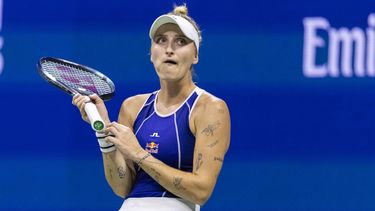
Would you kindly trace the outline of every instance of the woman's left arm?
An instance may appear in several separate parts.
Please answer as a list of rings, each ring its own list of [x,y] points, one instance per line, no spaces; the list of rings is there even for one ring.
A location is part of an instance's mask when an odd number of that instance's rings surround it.
[[[199,108],[195,108],[194,121],[195,134],[196,138],[193,165],[193,172],[186,172],[169,166],[152,156],[141,147],[133,134],[129,134],[129,130],[123,126],[116,123],[112,123],[108,130],[115,134],[116,137],[109,137],[108,141],[113,142],[119,150],[123,152],[124,156],[127,156],[139,165],[146,172],[162,186],[172,193],[193,203],[202,205],[208,200],[214,188],[224,160],[224,157],[229,146],[230,138],[230,117],[228,108],[224,101],[210,96],[206,102],[200,104]],[[119,131],[125,130],[124,133]],[[121,133],[123,137],[119,137]]]

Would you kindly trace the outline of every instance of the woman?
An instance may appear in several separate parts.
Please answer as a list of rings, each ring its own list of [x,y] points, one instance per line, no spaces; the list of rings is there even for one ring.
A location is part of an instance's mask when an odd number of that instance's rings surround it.
[[[118,195],[126,198],[120,210],[165,210],[198,210],[209,198],[213,190],[221,168],[230,140],[230,117],[226,103],[222,100],[197,87],[192,80],[193,65],[198,63],[199,47],[201,39],[200,32],[196,24],[187,14],[187,9],[185,5],[174,8],[173,12],[161,16],[156,19],[150,29],[151,47],[151,59],[160,81],[160,90],[149,94],[142,94],[128,98],[122,104],[117,122],[110,122],[104,103],[98,96],[94,95],[88,97],[77,95],[73,97],[73,102],[80,110],[83,119],[88,122],[88,118],[84,110],[84,103],[90,100],[96,104],[101,115],[108,125],[103,133],[97,133],[98,140],[102,151],[106,178],[113,191]]]

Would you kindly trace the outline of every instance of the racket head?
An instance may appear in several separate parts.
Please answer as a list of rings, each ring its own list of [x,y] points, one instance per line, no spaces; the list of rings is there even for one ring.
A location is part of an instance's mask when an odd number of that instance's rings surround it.
[[[43,57],[38,60],[37,67],[39,73],[46,81],[67,93],[73,96],[78,93],[82,95],[87,95],[96,94],[104,100],[108,100],[112,98],[115,93],[115,87],[113,82],[106,76],[100,72],[92,68],[63,59],[51,57]]]

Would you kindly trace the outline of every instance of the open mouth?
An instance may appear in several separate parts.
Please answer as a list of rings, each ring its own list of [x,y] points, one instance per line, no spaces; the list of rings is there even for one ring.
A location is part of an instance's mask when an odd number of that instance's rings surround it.
[[[163,62],[165,63],[174,65],[178,65],[176,64],[178,63],[172,60],[167,60]]]

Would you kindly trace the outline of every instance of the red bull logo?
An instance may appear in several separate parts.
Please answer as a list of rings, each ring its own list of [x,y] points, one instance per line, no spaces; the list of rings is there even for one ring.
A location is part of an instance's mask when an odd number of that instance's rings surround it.
[[[146,145],[145,150],[149,152],[150,153],[158,153],[158,149],[159,143],[157,143],[153,141],[151,142],[146,143]]]

